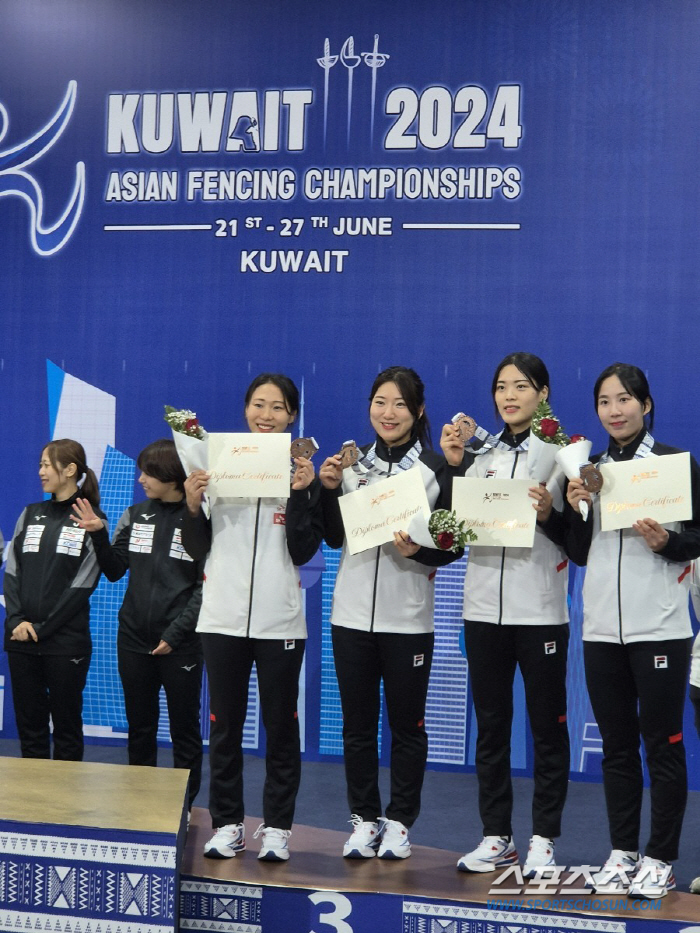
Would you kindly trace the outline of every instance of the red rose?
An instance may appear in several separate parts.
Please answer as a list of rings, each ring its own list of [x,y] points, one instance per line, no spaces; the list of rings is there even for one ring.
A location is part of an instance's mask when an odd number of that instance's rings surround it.
[[[188,419],[185,424],[185,430],[187,434],[196,433],[199,427],[198,419],[194,418],[192,419]]]
[[[440,549],[449,550],[453,546],[454,540],[454,535],[450,532],[440,532],[437,537],[437,543]]]
[[[571,443],[575,443],[586,440],[585,436],[580,434],[576,434],[571,436]]]
[[[540,423],[540,427],[542,434],[546,437],[554,437],[559,429],[559,422],[555,419],[547,418],[543,418]]]

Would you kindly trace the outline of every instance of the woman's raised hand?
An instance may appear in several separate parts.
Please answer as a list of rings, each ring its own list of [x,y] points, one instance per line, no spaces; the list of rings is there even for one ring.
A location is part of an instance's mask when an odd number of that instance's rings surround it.
[[[462,461],[464,454],[464,443],[460,435],[459,428],[452,424],[445,424],[442,429],[440,441],[440,445],[444,455],[449,465],[454,467],[459,466]]]
[[[315,470],[311,460],[302,457],[294,458],[295,470],[292,477],[291,488],[294,490],[300,490],[305,489],[310,485],[314,478],[315,474]]]
[[[573,509],[580,514],[580,502],[586,502],[590,508],[592,504],[591,494],[586,488],[582,479],[578,478],[570,479],[567,491],[567,500]]]
[[[209,481],[209,477],[206,471],[200,469],[191,472],[185,480],[184,485],[188,510],[192,515],[196,515],[199,511],[202,501],[202,496],[208,485]]]
[[[342,476],[343,470],[340,456],[337,454],[326,459],[319,470],[319,478],[323,486],[328,489],[335,489],[339,487],[342,480]]]
[[[79,527],[83,528],[89,532],[95,532],[104,527],[104,523],[95,513],[92,506],[88,500],[79,498],[73,505],[73,520]]]

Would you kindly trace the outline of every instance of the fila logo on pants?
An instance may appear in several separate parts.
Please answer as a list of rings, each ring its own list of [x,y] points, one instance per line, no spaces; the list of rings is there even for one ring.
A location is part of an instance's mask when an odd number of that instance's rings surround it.
[[[654,656],[654,665],[655,669],[668,669],[668,656]]]
[[[555,654],[557,650],[557,646],[555,641],[552,641],[544,643],[544,654],[549,655]]]

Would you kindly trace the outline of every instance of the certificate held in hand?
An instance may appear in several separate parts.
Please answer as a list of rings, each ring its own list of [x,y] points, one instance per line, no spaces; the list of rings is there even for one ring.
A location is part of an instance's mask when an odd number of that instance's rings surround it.
[[[412,518],[418,514],[424,514],[427,519],[430,515],[430,509],[420,468],[413,468],[402,472],[340,497],[339,502],[349,553],[354,554],[393,541],[394,532],[407,529]]]
[[[651,518],[663,525],[692,518],[692,506],[689,453],[684,452],[665,456],[653,456],[621,462],[608,463],[600,466],[603,482],[600,498],[601,530],[606,531],[630,527],[640,519]]]
[[[279,434],[235,433],[215,433],[208,436],[209,450],[209,471],[210,479],[208,490],[213,502],[216,498],[255,497],[288,498],[290,493],[290,453],[291,435],[287,433]]]
[[[524,547],[529,548],[533,547],[536,524],[536,514],[533,508],[533,502],[528,493],[532,480],[459,477],[453,480],[452,506],[458,518],[464,521],[465,527],[473,529],[478,536],[477,546],[510,547]]]

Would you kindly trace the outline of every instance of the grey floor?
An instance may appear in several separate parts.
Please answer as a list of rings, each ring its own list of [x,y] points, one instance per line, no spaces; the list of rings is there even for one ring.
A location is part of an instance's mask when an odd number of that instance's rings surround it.
[[[481,839],[481,827],[477,810],[477,788],[475,775],[427,771],[424,786],[422,812],[410,836],[415,843],[462,853],[474,847]],[[610,853],[602,786],[596,783],[571,782],[564,815],[562,835],[557,844],[557,864],[567,866],[600,865]],[[297,822],[315,827],[349,831],[343,768],[341,763],[304,762],[295,818]],[[675,867],[679,890],[687,891],[691,880],[700,874],[700,792],[690,792],[679,859]],[[531,831],[530,816],[532,781],[527,778],[514,778],[514,837],[521,856],[525,856]],[[246,755],[245,776],[247,810],[250,816],[260,815],[265,762],[255,755]],[[85,760],[127,764],[126,748],[113,746],[86,745]],[[208,778],[208,755],[205,754],[202,788],[195,805],[207,808]],[[20,748],[15,740],[0,740],[0,756],[17,756]],[[388,771],[383,767],[380,777],[383,795],[386,800],[388,788]],[[642,819],[642,846],[649,824],[647,799]],[[164,767],[173,761],[168,750],[160,749],[160,760]]]

